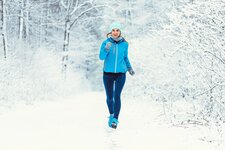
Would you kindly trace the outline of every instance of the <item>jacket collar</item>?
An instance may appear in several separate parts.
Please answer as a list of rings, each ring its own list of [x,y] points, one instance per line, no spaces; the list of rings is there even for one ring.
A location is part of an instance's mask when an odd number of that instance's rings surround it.
[[[112,38],[114,37],[109,37],[108,40],[113,43],[121,43],[125,40],[124,39],[123,37],[120,37],[116,39]]]

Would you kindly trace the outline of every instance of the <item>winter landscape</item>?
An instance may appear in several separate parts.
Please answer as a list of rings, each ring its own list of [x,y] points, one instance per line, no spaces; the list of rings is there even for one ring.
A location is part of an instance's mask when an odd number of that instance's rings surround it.
[[[225,149],[225,87],[225,0],[117,0],[113,1],[93,0],[0,0],[0,126],[0,150],[87,150],[91,149],[106,150],[152,150],[220,150]],[[107,123],[109,114],[106,105],[106,97],[102,79],[103,69],[103,61],[99,61],[99,49],[109,30],[109,25],[115,21],[120,21],[124,28],[122,34],[129,44],[129,57],[136,75],[130,76],[127,72],[127,78],[122,94],[122,107],[117,129],[109,128]]]

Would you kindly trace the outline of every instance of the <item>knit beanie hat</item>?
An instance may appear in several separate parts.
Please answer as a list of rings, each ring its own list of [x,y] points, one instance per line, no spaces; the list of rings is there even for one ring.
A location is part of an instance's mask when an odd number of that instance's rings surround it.
[[[110,27],[109,29],[111,33],[112,29],[119,29],[122,33],[123,28],[122,30],[122,25],[118,22],[113,22],[110,26]]]

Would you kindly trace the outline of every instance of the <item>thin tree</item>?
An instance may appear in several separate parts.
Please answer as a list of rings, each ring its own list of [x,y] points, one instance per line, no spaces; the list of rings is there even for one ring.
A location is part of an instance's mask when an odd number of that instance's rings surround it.
[[[29,15],[28,6],[29,0],[21,0],[20,3],[20,8],[19,23],[19,40],[22,41],[23,39],[27,39],[28,37],[28,22],[29,18],[28,20]]]
[[[3,48],[4,54],[4,58],[8,57],[7,56],[6,54],[7,50],[7,43],[6,28],[6,16],[5,5],[6,7],[5,2],[5,0],[1,0],[0,5],[0,19],[1,23],[0,26],[0,30],[2,37]]]
[[[103,5],[96,5],[92,2],[94,1],[85,1],[81,3],[80,0],[60,0],[61,4],[66,11],[65,23],[64,32],[63,53],[64,52],[62,59],[62,72],[65,73],[67,68],[68,54],[69,48],[69,44],[70,38],[69,40],[70,34],[71,28],[72,28],[74,24],[76,24],[77,21],[86,14],[99,7],[103,7]]]

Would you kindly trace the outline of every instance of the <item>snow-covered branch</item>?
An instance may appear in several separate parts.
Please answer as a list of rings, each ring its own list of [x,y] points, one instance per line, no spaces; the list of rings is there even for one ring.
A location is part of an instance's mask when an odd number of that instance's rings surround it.
[[[88,9],[87,9],[76,16],[76,17],[71,24],[70,27],[70,29],[77,20],[78,19],[85,14],[91,10],[97,8],[106,6],[104,5],[97,5],[99,6],[94,6]]]
[[[79,9],[83,7],[88,4],[90,4],[92,8],[92,4],[93,5],[91,1],[85,1],[84,3],[78,6],[77,7],[77,3],[73,10],[70,14],[71,15],[72,15]]]
[[[204,51],[205,53],[209,53],[210,54],[219,60],[225,65],[225,61],[221,58],[212,53],[213,52],[208,51]]]
[[[68,9],[68,8],[64,2],[64,0],[60,0],[61,5],[66,9]]]

